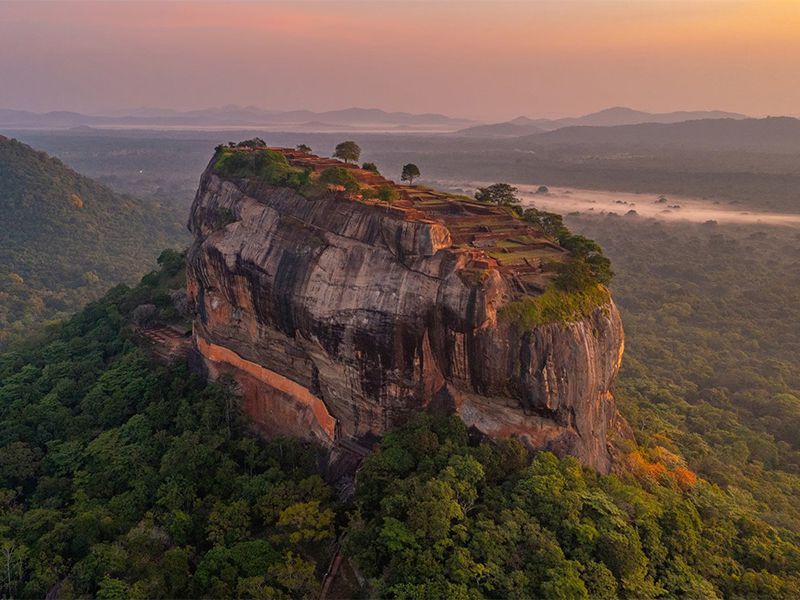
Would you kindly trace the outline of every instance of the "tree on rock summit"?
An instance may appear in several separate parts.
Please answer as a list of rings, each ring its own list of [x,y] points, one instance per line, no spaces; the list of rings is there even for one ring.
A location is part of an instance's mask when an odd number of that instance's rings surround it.
[[[333,156],[342,160],[347,164],[351,161],[357,162],[360,156],[361,148],[353,141],[345,141],[338,144],[335,149]]]
[[[410,185],[413,185],[413,179],[420,177],[420,171],[417,165],[410,163],[404,165],[402,169],[401,178],[402,181],[408,181]]]
[[[476,200],[500,205],[511,206],[519,204],[519,200],[517,197],[518,188],[506,183],[496,183],[484,188],[479,188],[475,195]]]

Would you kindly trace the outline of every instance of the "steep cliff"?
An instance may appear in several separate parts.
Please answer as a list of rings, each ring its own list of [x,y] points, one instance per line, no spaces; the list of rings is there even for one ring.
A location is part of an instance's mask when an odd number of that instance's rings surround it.
[[[376,187],[392,185],[373,173],[347,167],[363,187],[360,195],[335,186],[306,193],[319,171],[341,163],[282,150],[294,174],[301,169],[303,176],[277,186],[274,171],[254,177],[220,168],[221,149],[203,174],[188,224],[196,239],[189,253],[188,288],[199,310],[194,325],[195,342],[212,377],[230,372],[242,388],[245,410],[265,434],[283,433],[311,438],[330,446],[339,441],[383,433],[413,412],[429,407],[457,412],[469,424],[492,436],[518,435],[532,446],[570,454],[603,472],[610,468],[606,437],[617,415],[610,389],[622,356],[623,332],[620,317],[606,290],[600,286],[572,313],[551,323],[542,318],[532,326],[508,308],[536,299],[550,284],[549,263],[570,260],[564,251],[506,210],[427,190],[394,186],[401,198],[391,205],[368,199]]]

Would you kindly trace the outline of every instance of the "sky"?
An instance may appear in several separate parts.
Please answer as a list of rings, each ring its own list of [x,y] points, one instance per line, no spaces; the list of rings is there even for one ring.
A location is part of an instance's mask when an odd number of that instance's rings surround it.
[[[277,109],[329,110],[354,106],[414,112],[433,112],[478,119],[577,115],[619,104],[649,111],[720,109],[756,115],[800,114],[800,0],[653,0],[401,1],[183,2],[138,0],[97,2],[0,0],[0,107],[38,111],[63,110],[108,114],[140,107],[162,107],[183,110],[235,104]]]

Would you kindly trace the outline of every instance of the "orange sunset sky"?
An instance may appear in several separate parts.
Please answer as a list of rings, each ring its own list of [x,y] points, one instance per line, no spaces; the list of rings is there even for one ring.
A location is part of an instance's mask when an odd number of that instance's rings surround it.
[[[568,0],[552,1],[304,2],[79,2],[63,1],[0,2],[0,108],[105,112],[148,106],[189,109],[233,103],[279,109],[324,110],[356,106],[420,112],[437,112],[482,119],[578,114],[620,104],[645,110],[722,109],[757,115],[800,114],[800,0]]]

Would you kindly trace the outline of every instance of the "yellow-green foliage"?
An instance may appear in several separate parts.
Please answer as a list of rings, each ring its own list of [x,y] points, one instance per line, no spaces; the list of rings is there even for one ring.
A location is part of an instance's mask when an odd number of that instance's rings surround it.
[[[232,148],[220,148],[215,157],[213,169],[216,173],[230,177],[254,178],[262,180],[272,185],[291,187],[299,190],[304,188],[309,184],[310,176],[308,172],[290,165],[284,155],[279,152],[267,149],[252,151],[243,151]]]
[[[660,462],[651,462],[636,453],[629,472],[622,462],[617,475],[602,477],[580,466],[574,458],[559,459],[549,452],[538,452],[531,461],[525,445],[513,438],[479,443],[457,417],[439,418],[419,414],[403,428],[384,435],[379,448],[366,458],[359,472],[351,520],[344,542],[344,553],[372,584],[371,597],[433,598],[640,599],[651,598],[800,598],[800,572],[795,535],[757,518],[743,499],[745,492],[729,493],[698,479],[685,468],[669,466],[683,459],[665,450],[655,455]]]
[[[594,285],[580,291],[566,292],[554,286],[550,286],[544,293],[534,296],[526,296],[501,308],[498,314],[503,318],[513,321],[525,328],[530,328],[551,323],[568,323],[577,321],[588,316],[595,310],[610,301],[610,295],[606,287],[602,285]]]
[[[330,186],[337,186],[342,188],[349,193],[353,193],[358,191],[360,187],[358,180],[355,177],[348,169],[341,167],[330,167],[321,172],[317,181],[325,190]]]

